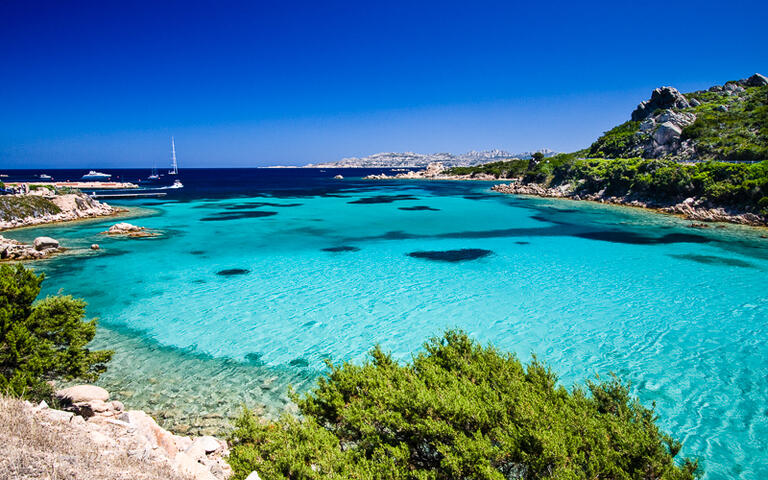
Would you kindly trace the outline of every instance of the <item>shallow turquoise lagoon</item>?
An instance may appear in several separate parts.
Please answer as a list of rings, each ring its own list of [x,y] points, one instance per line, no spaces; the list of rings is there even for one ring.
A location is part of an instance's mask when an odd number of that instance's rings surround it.
[[[185,430],[188,425],[219,425],[243,403],[273,414],[292,407],[286,394],[289,383],[302,392],[324,371],[324,361],[361,361],[376,342],[406,361],[425,339],[450,327],[460,327],[479,340],[514,352],[527,361],[534,352],[550,364],[566,385],[613,372],[629,382],[645,404],[656,403],[662,426],[684,442],[684,454],[700,457],[708,479],[768,477],[768,242],[764,231],[739,227],[692,229],[687,221],[630,209],[564,201],[493,195],[487,183],[367,182],[353,179],[338,183],[327,177],[325,188],[239,191],[236,195],[187,193],[182,197],[128,204],[151,210],[131,222],[164,231],[164,236],[152,239],[110,239],[98,234],[115,220],[16,231],[10,235],[24,240],[43,234],[53,236],[78,253],[35,265],[47,274],[46,293],[63,292],[87,299],[90,315],[100,317],[99,346],[109,346],[118,352],[102,382],[130,405],[164,413],[167,423]],[[410,252],[480,249],[491,253],[473,260],[452,262],[413,257]],[[102,245],[97,253],[86,249],[92,242]]]

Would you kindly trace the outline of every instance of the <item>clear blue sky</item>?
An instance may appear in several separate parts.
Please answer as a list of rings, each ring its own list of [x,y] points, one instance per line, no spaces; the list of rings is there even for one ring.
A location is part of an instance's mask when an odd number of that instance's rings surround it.
[[[497,148],[520,151],[546,147],[566,152],[586,146],[601,132],[627,119],[632,109],[658,85],[673,85],[686,92],[761,72],[768,75],[768,2],[511,2],[330,2],[70,1],[0,0],[0,167],[117,167],[163,165],[169,157],[169,135],[175,135],[181,166],[250,166],[318,162],[385,151],[450,152]]]

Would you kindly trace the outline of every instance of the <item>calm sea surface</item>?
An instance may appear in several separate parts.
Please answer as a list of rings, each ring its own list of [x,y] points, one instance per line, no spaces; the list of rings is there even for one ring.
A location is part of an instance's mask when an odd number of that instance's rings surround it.
[[[687,221],[630,209],[564,201],[502,196],[489,191],[491,183],[399,181],[362,181],[359,176],[383,170],[242,169],[182,171],[183,190],[167,190],[167,198],[111,202],[141,208],[142,217],[129,221],[165,232],[153,239],[117,239],[100,235],[114,220],[21,230],[5,234],[26,241],[38,235],[52,235],[76,253],[33,265],[46,274],[45,294],[67,293],[87,300],[89,315],[100,318],[97,346],[116,349],[115,357],[100,383],[130,406],[164,413],[166,424],[181,430],[219,426],[244,403],[272,416],[292,407],[287,395],[288,384],[303,392],[325,368],[324,361],[361,361],[376,342],[406,361],[427,337],[458,326],[482,342],[491,342],[528,360],[533,352],[547,361],[567,385],[614,372],[627,381],[645,404],[655,402],[662,427],[684,442],[683,454],[700,457],[709,479],[768,478],[768,240],[764,231],[739,227],[692,229]],[[129,181],[148,174],[144,171],[110,171]],[[57,179],[79,177],[83,172],[48,171]],[[103,249],[91,253],[89,244],[98,242]],[[460,255],[450,250],[473,249]]]

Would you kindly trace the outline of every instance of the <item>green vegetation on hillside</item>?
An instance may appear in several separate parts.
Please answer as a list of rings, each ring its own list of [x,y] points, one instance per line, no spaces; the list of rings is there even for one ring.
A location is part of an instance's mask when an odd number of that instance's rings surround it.
[[[675,463],[681,444],[657,428],[655,413],[630,396],[627,387],[615,379],[607,382],[589,382],[570,391],[557,384],[557,376],[537,359],[526,366],[512,355],[479,345],[462,332],[448,331],[443,337],[430,340],[410,364],[401,365],[378,347],[371,351],[372,360],[361,365],[345,363],[332,369],[307,396],[297,399],[302,417],[286,416],[277,422],[263,423],[247,410],[237,421],[229,461],[235,472],[235,479],[242,480],[254,469],[267,479],[491,479],[599,479],[695,479],[698,465],[687,458]]]
[[[632,159],[583,159],[564,162],[554,168],[547,182],[551,185],[570,183],[575,184],[575,193],[590,194],[604,191],[605,195],[614,196],[636,195],[642,198],[674,202],[690,197],[698,198],[715,206],[729,206],[768,215],[768,161],[752,164],[739,164],[720,162],[706,162],[691,164],[681,164],[674,161],[636,158]]]
[[[725,160],[768,160],[768,86],[763,87],[747,87],[742,97],[717,95],[716,92],[704,92],[687,94],[687,98],[695,98],[703,103],[699,106],[691,109],[698,117],[693,124],[683,129],[681,140],[691,139],[695,141],[697,153],[700,157]],[[718,105],[727,105],[727,111],[718,110]]]
[[[85,380],[95,380],[104,370],[112,355],[110,351],[91,351],[86,346],[95,336],[96,320],[85,321],[85,302],[68,296],[51,296],[35,302],[40,290],[43,279],[19,264],[12,266],[0,265],[0,392],[32,398],[43,398],[51,392],[48,380],[77,378]]]
[[[50,200],[36,195],[24,195],[22,196],[0,196],[0,221],[6,221],[23,218],[31,216],[41,216],[49,214],[58,214],[62,210]]]
[[[515,178],[523,175],[529,167],[529,160],[515,159],[514,160],[494,162],[472,167],[455,167],[448,169],[446,173],[453,175],[462,175],[485,174],[494,176],[496,178]]]
[[[644,139],[642,135],[639,135],[639,128],[640,122],[636,121],[628,121],[606,132],[593,143],[588,150],[588,157],[623,157],[629,152],[635,152]]]
[[[692,106],[685,108],[675,108],[669,109],[676,113],[691,113],[697,116],[695,121],[682,129],[681,141],[692,140],[696,160],[745,161],[756,161],[768,159],[768,86],[747,87],[737,91],[701,91],[684,94],[685,98],[692,102]],[[594,157],[628,158],[639,156],[650,158],[658,155],[643,148],[651,139],[654,129],[641,131],[639,121],[628,121],[606,132],[587,149],[587,156]],[[678,160],[688,160],[684,157]]]

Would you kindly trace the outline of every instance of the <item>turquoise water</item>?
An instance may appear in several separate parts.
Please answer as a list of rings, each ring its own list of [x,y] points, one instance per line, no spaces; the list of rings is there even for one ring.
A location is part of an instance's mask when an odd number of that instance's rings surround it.
[[[285,394],[289,383],[301,392],[325,369],[323,361],[360,361],[376,342],[406,361],[425,339],[449,327],[461,327],[477,339],[513,351],[526,361],[534,353],[545,359],[567,384],[614,372],[629,382],[644,403],[656,402],[662,427],[684,441],[684,454],[699,457],[709,479],[768,477],[768,241],[761,230],[737,227],[693,229],[683,220],[631,209],[565,201],[495,195],[486,183],[333,181],[330,172],[312,184],[326,189],[256,188],[231,195],[186,192],[185,197],[129,203],[152,210],[131,222],[164,231],[160,238],[119,240],[98,234],[115,220],[16,231],[9,235],[22,239],[46,234],[79,253],[35,265],[47,274],[46,293],[63,292],[87,299],[90,314],[101,319],[97,345],[113,347],[118,353],[101,382],[133,406],[164,413],[167,423],[180,429],[221,426],[240,405],[260,406],[269,416],[293,407]],[[484,249],[491,253],[471,261],[451,262],[412,257],[409,252]],[[96,242],[103,248],[95,253],[85,248]]]

